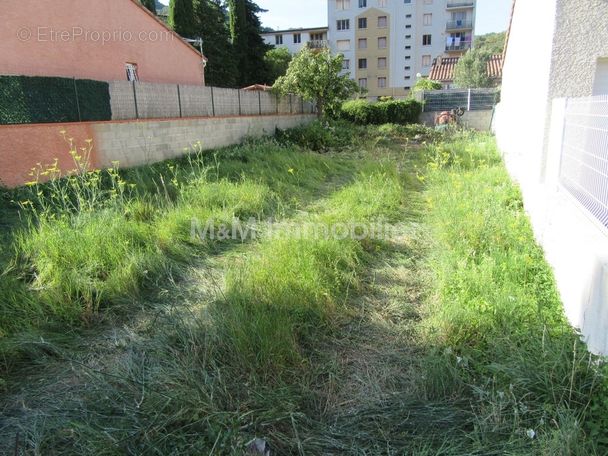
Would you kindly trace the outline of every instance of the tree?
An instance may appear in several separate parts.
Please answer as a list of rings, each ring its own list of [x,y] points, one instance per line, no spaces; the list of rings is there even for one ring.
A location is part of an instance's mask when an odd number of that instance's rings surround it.
[[[490,58],[490,54],[482,50],[473,49],[468,51],[465,55],[460,58],[454,69],[454,84],[460,88],[483,88],[492,87],[493,83],[488,74],[488,62]]]
[[[150,11],[155,14],[157,13],[156,6],[156,1],[154,0],[141,0],[141,4],[145,7]]]
[[[238,67],[237,83],[242,87],[258,83],[269,82],[269,77],[264,57],[270,46],[265,43],[261,35],[261,24],[258,14],[265,11],[251,0],[228,0],[230,31],[234,54]]]
[[[425,91],[440,90],[443,88],[441,82],[433,80],[426,78],[419,78],[414,86],[413,85],[412,91],[413,93],[421,91]]]
[[[183,37],[192,38],[197,35],[197,22],[194,13],[193,0],[170,0],[168,24],[175,32]]]
[[[296,55],[289,65],[286,75],[279,78],[274,85],[274,89],[283,94],[293,93],[308,101],[316,102],[318,116],[322,118],[328,110],[336,109],[344,101],[359,91],[358,85],[346,75],[340,75],[343,65],[343,55],[332,56],[330,51],[326,49],[319,51],[306,48]]]
[[[208,64],[205,70],[206,82],[210,85],[225,87],[235,87],[237,83],[237,68],[231,43],[227,20],[227,12],[220,0],[194,0],[194,11],[198,28],[195,36],[203,38],[204,53],[208,60]]]
[[[501,32],[499,33],[490,33],[482,35],[475,37],[474,44],[474,48],[478,50],[486,52],[493,55],[496,54],[503,54],[506,38],[506,32]]]
[[[265,60],[269,76],[269,80],[272,84],[280,77],[285,75],[292,59],[292,56],[286,48],[274,48],[266,52]]]

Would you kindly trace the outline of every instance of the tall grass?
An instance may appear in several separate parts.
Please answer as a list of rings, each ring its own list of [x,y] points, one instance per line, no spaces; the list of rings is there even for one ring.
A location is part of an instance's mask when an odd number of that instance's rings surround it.
[[[588,413],[604,379],[595,357],[589,354],[577,334],[566,321],[551,271],[544,259],[542,250],[536,243],[517,188],[510,180],[501,162],[492,137],[474,136],[431,147],[428,181],[428,222],[433,231],[434,242],[430,263],[435,279],[435,305],[431,307],[427,320],[429,344],[435,348],[427,360],[427,396],[433,400],[470,396],[477,418],[472,436],[482,446],[498,439],[505,440],[505,445],[545,454],[589,454],[597,451],[596,442],[586,433],[606,420]]]

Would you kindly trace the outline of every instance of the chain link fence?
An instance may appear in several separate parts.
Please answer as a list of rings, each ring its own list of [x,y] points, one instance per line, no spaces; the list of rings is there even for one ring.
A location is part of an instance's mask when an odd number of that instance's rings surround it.
[[[241,90],[190,85],[162,84],[121,81],[107,82],[61,78],[2,76],[0,80],[0,124],[51,123],[89,121],[153,119],[234,116],[246,116],[288,114],[313,114],[316,106],[292,95],[282,97],[270,92]]]
[[[467,111],[473,111],[492,110],[500,100],[500,91],[496,89],[452,89],[448,90],[423,91],[419,94],[420,101],[423,101],[423,112],[435,112],[450,111],[456,108],[461,108]]]

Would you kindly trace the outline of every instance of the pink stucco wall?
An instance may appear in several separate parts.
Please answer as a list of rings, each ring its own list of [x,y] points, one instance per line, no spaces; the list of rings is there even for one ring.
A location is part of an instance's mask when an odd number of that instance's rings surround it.
[[[201,55],[160,23],[134,0],[54,0],[48,3],[37,0],[3,0],[2,5],[2,25],[0,29],[0,74],[74,77],[101,80],[126,80],[125,63],[137,63],[140,81],[162,83],[203,84]]]

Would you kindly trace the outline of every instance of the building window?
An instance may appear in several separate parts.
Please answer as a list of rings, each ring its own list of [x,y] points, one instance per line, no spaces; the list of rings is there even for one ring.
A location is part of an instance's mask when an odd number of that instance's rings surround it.
[[[358,81],[360,89],[361,88],[367,88],[367,78],[361,78]]]
[[[424,3],[428,5],[433,4],[433,0],[424,0]]]
[[[283,43],[283,35],[275,35],[275,44],[278,45],[282,45]]]
[[[125,68],[126,70],[127,80],[133,82],[135,81],[139,81],[138,70],[137,64],[133,63],[126,63]]]
[[[412,35],[405,35],[406,40],[407,39],[411,39]]]
[[[381,49],[386,49],[387,47],[387,38],[385,37],[379,37],[378,40],[378,48]]]
[[[386,69],[387,65],[387,58],[385,57],[381,57],[379,58],[378,59],[378,69]]]
[[[349,19],[345,19],[341,20],[338,20],[337,23],[337,30],[341,31],[342,30],[349,30],[350,28],[350,23]]]
[[[412,25],[411,27],[411,24],[408,24],[404,27],[407,29],[411,29]]]
[[[381,28],[386,28],[388,25],[388,20],[387,16],[379,16],[378,19],[378,27]]]
[[[346,51],[350,50],[350,40],[337,40],[336,45],[337,43],[337,49],[340,51]]]
[[[405,60],[410,60],[411,58],[411,56],[410,55],[406,55],[405,58]]]
[[[311,35],[311,40],[314,41],[323,41],[325,38],[323,33],[314,33],[312,34]]]
[[[412,18],[412,14],[407,14],[406,17],[406,19],[408,19]]]
[[[432,14],[424,14],[423,17],[423,25],[426,26],[431,26],[432,24]]]
[[[431,34],[427,34],[422,36],[423,40],[422,41],[423,46],[427,46],[431,45],[432,41],[432,36]]]
[[[361,69],[367,69],[367,59],[365,58],[360,58],[358,62],[358,68]]]
[[[423,55],[422,58],[422,66],[425,67],[429,67],[431,64],[431,55]]]
[[[410,66],[406,66],[403,68],[407,71],[411,70],[411,67]]]
[[[367,39],[365,38],[361,38],[363,39],[358,39],[358,49],[367,49]]]
[[[301,42],[301,34],[298,33],[293,35],[293,43],[296,44],[300,44]]]
[[[411,50],[411,45],[406,45],[405,48],[405,50]]]
[[[404,0],[404,4],[411,4],[412,2],[412,0]]]
[[[336,9],[339,10],[345,10],[350,9],[350,0],[336,0]]]
[[[367,0],[359,0],[359,8],[363,8],[367,7]]]
[[[386,7],[387,5],[387,0],[378,0],[378,6],[381,7]]]
[[[407,80],[411,80],[411,76],[405,76],[405,78],[403,79]]]
[[[342,69],[345,70],[349,70],[350,68],[350,60],[348,59],[344,59],[342,65]]]
[[[386,88],[387,84],[387,78],[385,77],[379,77],[378,80],[378,88]]]
[[[367,18],[359,18],[358,21],[358,25],[359,29],[366,29],[367,27]]]

